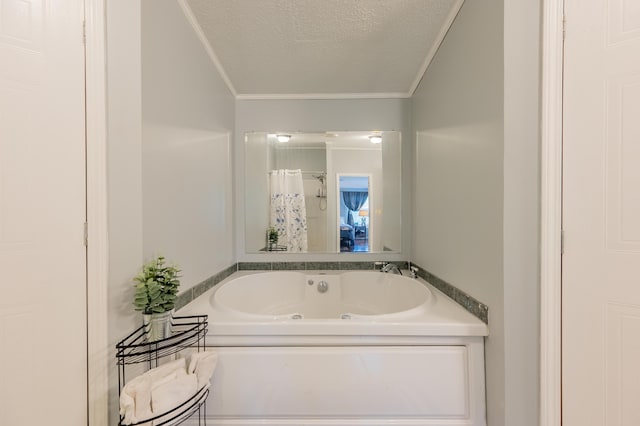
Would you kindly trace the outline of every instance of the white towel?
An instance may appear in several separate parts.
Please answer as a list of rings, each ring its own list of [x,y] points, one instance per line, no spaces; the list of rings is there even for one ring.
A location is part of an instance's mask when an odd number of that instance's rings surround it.
[[[144,374],[149,376],[153,384],[154,383],[160,381],[164,377],[174,372],[181,370],[186,371],[186,358],[180,358],[173,361],[167,363],[155,368],[151,369]]]
[[[149,377],[143,375],[138,385],[136,390],[135,405],[135,413],[138,421],[152,417],[151,402],[151,387],[152,383]],[[146,426],[149,424],[141,425],[142,426]]]
[[[122,423],[125,424],[129,424],[137,422],[137,418],[135,415],[135,383],[129,382],[122,390],[120,396],[120,414],[123,418]]]
[[[181,358],[152,369],[128,382],[123,388],[120,398],[120,413],[123,417],[123,424],[128,424],[140,422],[162,414],[175,408],[195,395],[199,390],[210,386],[210,381],[217,364],[218,354],[212,351],[192,353],[187,371],[186,359]],[[156,425],[170,419],[172,414],[158,418],[152,422]],[[151,426],[151,421],[139,426]]]
[[[169,380],[175,379],[179,371],[186,375],[186,361],[183,357],[152,369],[141,375],[136,377],[128,382],[122,390],[120,397],[120,413],[123,417],[123,424],[129,424],[139,422],[154,416],[152,409],[152,390],[156,384]]]
[[[121,393],[120,400],[120,414],[123,415],[123,424],[127,424],[136,423],[144,419],[152,417],[151,404],[151,380],[145,374],[136,377],[125,385]]]
[[[151,391],[151,403],[154,416],[164,413],[177,407],[195,395],[198,389],[197,377],[193,374],[187,374],[186,371],[179,371],[174,376],[169,379],[166,378],[155,384]],[[154,424],[160,424],[164,421],[169,419],[173,415],[167,415],[166,419],[162,417],[154,421]]]
[[[202,352],[197,352],[192,354],[189,364],[188,373],[197,375],[198,384],[198,388],[202,388],[206,385],[210,384],[210,380],[217,365],[218,356],[216,352],[210,351],[206,351]]]

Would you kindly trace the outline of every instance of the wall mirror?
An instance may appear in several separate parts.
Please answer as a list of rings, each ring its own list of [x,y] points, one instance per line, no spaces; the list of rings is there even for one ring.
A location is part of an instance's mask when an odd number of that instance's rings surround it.
[[[401,248],[401,134],[397,131],[350,131],[309,133],[280,131],[276,132],[250,132],[245,134],[245,245],[247,253],[356,253],[399,252]]]

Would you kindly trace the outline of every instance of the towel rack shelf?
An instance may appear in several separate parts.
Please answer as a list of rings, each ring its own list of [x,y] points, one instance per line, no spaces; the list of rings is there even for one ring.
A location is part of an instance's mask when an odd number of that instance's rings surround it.
[[[177,316],[172,318],[172,331],[169,337],[155,341],[148,341],[145,332],[143,325],[116,344],[116,358],[119,369],[119,393],[126,383],[126,365],[148,363],[148,369],[157,367],[162,358],[175,354],[188,347],[194,348],[198,351],[204,350],[206,343],[206,336],[208,324],[208,315],[196,315],[194,316]],[[200,389],[189,399],[173,409],[137,423],[127,423],[126,426],[134,426],[138,424],[149,424],[152,420],[154,426],[167,425],[179,425],[198,411],[199,424],[206,425],[205,403],[210,390],[205,387]],[[117,425],[125,426],[122,417]]]
[[[116,356],[118,365],[132,364],[143,362],[149,362],[151,368],[158,359],[178,352],[187,347],[196,346],[200,349],[200,341],[204,347],[204,340],[206,335],[208,322],[207,315],[199,315],[195,316],[177,316],[172,318],[172,334],[168,337],[164,339],[151,342],[147,341],[144,330],[144,326],[141,326],[121,341],[116,346]]]

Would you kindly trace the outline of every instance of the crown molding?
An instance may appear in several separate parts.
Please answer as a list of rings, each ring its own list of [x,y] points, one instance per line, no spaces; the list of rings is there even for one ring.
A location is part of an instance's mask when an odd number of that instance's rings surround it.
[[[453,6],[451,11],[439,33],[434,44],[426,56],[424,61],[417,74],[415,79],[408,92],[409,97],[413,96],[433,59],[457,16],[465,0],[458,0]]]
[[[202,44],[209,57],[213,63],[227,87],[234,97],[238,96],[235,88],[231,82],[222,65],[205,35],[201,27],[197,21],[193,13],[186,0],[177,0],[188,22],[192,27],[196,35]]]
[[[236,95],[236,99],[241,100],[321,100],[344,99],[403,99],[411,97],[411,93],[295,93],[291,94],[242,94]]]

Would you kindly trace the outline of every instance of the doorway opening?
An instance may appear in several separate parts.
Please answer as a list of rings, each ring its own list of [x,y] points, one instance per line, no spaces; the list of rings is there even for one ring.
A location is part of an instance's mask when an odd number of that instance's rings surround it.
[[[338,220],[337,226],[338,230],[339,252],[370,252],[371,233],[370,198],[370,185],[371,177],[369,175],[343,174],[338,174],[337,178],[338,186],[337,214]]]

